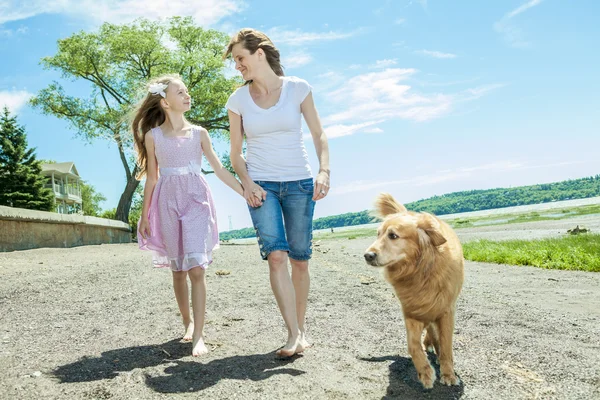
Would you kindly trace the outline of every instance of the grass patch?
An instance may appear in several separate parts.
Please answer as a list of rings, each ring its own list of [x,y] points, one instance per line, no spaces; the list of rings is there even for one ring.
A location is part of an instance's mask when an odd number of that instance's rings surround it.
[[[376,228],[362,228],[358,229],[353,229],[343,230],[331,232],[324,232],[313,235],[315,239],[325,240],[330,239],[353,239],[365,237],[375,237],[377,233]]]
[[[526,241],[525,240],[495,241],[483,240],[464,243],[463,247],[465,258],[472,261],[488,262],[492,263],[518,265],[528,265],[547,269],[574,270],[593,272],[600,272],[600,234],[580,234],[580,235],[557,238]]]
[[[470,217],[447,220],[448,224],[455,228],[461,228],[474,227],[504,224],[530,222],[549,220],[560,220],[579,216],[595,214],[600,214],[600,205],[596,204],[592,205],[587,205],[576,207],[546,210],[538,212],[537,211],[522,213],[511,213],[485,216],[481,217]]]

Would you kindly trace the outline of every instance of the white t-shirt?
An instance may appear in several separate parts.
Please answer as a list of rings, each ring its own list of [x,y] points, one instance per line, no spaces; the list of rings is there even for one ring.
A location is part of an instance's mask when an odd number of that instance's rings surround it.
[[[283,83],[278,102],[272,108],[264,109],[258,106],[251,97],[248,84],[236,90],[229,98],[226,104],[227,108],[242,117],[242,124],[247,143],[246,162],[249,175],[252,180],[275,181],[293,181],[311,178],[312,174],[303,140],[301,108],[301,103],[311,91],[312,87],[304,80],[294,77],[282,77]]]

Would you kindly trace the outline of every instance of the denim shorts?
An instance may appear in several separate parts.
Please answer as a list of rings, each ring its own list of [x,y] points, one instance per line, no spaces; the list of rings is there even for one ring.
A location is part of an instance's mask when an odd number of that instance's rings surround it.
[[[312,225],[315,202],[312,198],[314,185],[312,178],[302,180],[281,182],[265,181],[254,181],[268,193],[262,205],[256,208],[249,206],[250,213],[256,233],[262,259],[267,260],[269,254],[273,251],[279,250],[288,252],[290,258],[301,261],[310,259],[312,252]]]

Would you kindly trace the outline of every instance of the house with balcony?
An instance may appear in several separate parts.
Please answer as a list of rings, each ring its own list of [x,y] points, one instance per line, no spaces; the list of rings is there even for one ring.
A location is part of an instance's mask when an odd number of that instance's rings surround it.
[[[81,213],[82,207],[81,185],[80,185],[81,179],[73,162],[63,162],[61,163],[42,163],[42,175],[46,176],[48,180],[46,187],[53,189],[55,196],[56,208],[56,212],[64,214]]]

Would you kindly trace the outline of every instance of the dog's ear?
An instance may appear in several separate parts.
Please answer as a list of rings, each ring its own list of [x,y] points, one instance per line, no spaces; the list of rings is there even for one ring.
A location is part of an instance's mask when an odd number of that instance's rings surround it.
[[[419,214],[417,225],[419,235],[419,239],[422,246],[428,242],[432,244],[437,247],[447,242],[441,231],[439,222],[430,214],[426,213]]]
[[[374,206],[373,215],[380,218],[384,218],[388,215],[399,213],[406,213],[407,209],[401,204],[396,201],[391,194],[387,193],[380,193],[377,197],[375,201]]]

